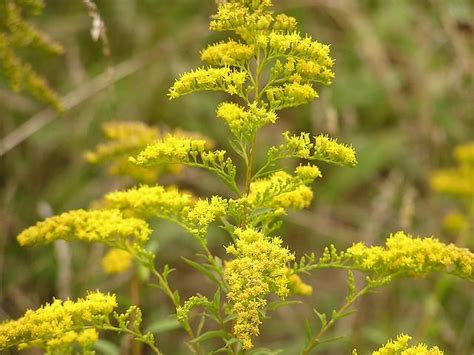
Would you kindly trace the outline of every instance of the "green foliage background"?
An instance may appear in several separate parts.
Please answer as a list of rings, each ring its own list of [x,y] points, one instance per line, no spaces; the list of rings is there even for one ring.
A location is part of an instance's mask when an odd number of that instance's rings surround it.
[[[331,43],[336,76],[332,86],[319,89],[321,98],[305,108],[284,111],[278,128],[267,127],[258,138],[261,147],[276,145],[280,130],[326,132],[354,145],[358,153],[359,166],[354,170],[322,166],[325,179],[317,185],[312,209],[289,215],[283,235],[290,248],[300,254],[319,251],[330,242],[342,249],[356,241],[380,244],[389,233],[402,229],[412,234],[435,235],[445,242],[454,241],[441,230],[441,218],[457,204],[429,190],[429,176],[435,169],[452,164],[451,148],[474,137],[473,29],[473,7],[469,0],[438,1],[380,0],[274,0],[276,9],[296,17],[304,30],[323,43]],[[55,296],[81,296],[87,288],[120,293],[124,304],[130,303],[129,274],[109,278],[100,271],[101,247],[76,245],[21,250],[14,239],[21,230],[50,214],[87,206],[106,192],[131,184],[126,179],[107,177],[104,167],[90,166],[83,160],[83,152],[101,141],[101,123],[111,120],[141,120],[166,130],[178,127],[207,134],[225,149],[226,126],[215,118],[215,107],[220,98],[214,94],[200,94],[169,102],[166,92],[178,74],[199,65],[199,50],[219,36],[207,30],[208,19],[216,7],[212,0],[180,0],[96,1],[107,30],[111,55],[104,58],[102,43],[90,39],[91,21],[81,1],[48,1],[44,13],[31,21],[65,46],[65,54],[57,57],[26,50],[19,53],[68,100],[79,100],[77,106],[51,121],[0,158],[0,320],[21,315],[26,308],[35,308]],[[369,295],[357,305],[358,313],[340,322],[335,333],[349,335],[342,340],[320,348],[320,354],[349,353],[354,346],[366,353],[403,331],[445,350],[447,354],[471,354],[474,350],[474,303],[472,286],[451,278],[436,276],[421,280],[398,280],[377,294]],[[263,326],[260,341],[297,351],[304,337],[302,324],[312,306],[331,311],[345,295],[345,275],[336,271],[305,279],[314,287],[314,296],[291,310],[283,308]],[[170,281],[186,295],[206,292],[206,282],[177,256],[193,258],[197,246],[180,230],[161,221],[154,236],[158,244],[158,263],[169,263],[178,269]],[[165,354],[187,353],[182,334],[168,317],[171,307],[165,298],[143,288],[142,305],[145,322],[153,328]],[[37,115],[44,107],[28,97],[11,93],[0,75],[0,146],[27,123],[38,122]],[[220,184],[206,173],[187,170],[185,174],[165,176],[161,180],[192,190],[198,195],[219,194]],[[224,235],[218,229],[209,233],[215,254],[223,256]],[[109,85],[95,95],[93,84],[101,74]],[[470,234],[462,246],[474,247],[474,237]],[[104,340],[99,346],[104,353],[112,346]],[[121,80],[115,80],[126,69],[132,72]],[[262,148],[260,162],[264,159],[266,150]]]

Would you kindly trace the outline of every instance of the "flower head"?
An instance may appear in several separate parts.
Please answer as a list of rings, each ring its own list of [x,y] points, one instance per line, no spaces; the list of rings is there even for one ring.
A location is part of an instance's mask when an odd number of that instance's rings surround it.
[[[306,184],[314,181],[308,175],[304,175],[304,179],[300,178],[303,171],[301,168],[297,171],[296,177],[282,171],[277,172],[266,178],[259,179],[251,183],[249,194],[244,198],[247,203],[255,208],[293,209],[299,210],[309,206],[313,198],[313,192]],[[315,171],[311,170],[312,177],[316,178]]]
[[[225,264],[225,277],[229,285],[228,299],[233,303],[232,307],[236,317],[233,332],[241,341],[245,350],[252,347],[252,337],[259,334],[259,326],[261,322],[259,312],[266,304],[266,296],[272,292],[282,298],[286,297],[289,291],[288,287],[289,281],[287,264],[295,258],[286,248],[282,247],[282,240],[278,238],[269,238],[254,229],[235,229],[236,240],[234,244],[227,247],[227,252],[236,258]]]
[[[394,340],[389,340],[384,346],[377,350],[371,353],[374,355],[393,355],[397,354],[404,355],[443,355],[443,352],[437,347],[428,348],[428,346],[422,343],[414,346],[409,346],[408,342],[412,339],[409,335],[401,334]]]
[[[200,91],[222,91],[232,95],[236,95],[242,92],[243,86],[247,78],[247,73],[236,69],[232,69],[228,67],[216,68],[209,67],[211,68],[200,68],[182,75],[174,84],[170,90],[169,95],[170,99],[175,99],[181,96]]]
[[[256,103],[250,105],[247,110],[239,105],[232,103],[224,102],[217,107],[217,117],[223,120],[229,127],[232,133],[237,137],[252,137],[259,128],[271,123],[275,123],[278,118],[274,111],[269,111],[262,107],[258,107]]]
[[[463,165],[467,165],[474,166],[474,142],[470,142],[457,146],[454,150],[454,156],[459,163]]]
[[[67,353],[72,345],[77,344],[84,348],[89,348],[99,337],[93,325],[106,324],[108,318],[117,306],[115,295],[108,295],[98,292],[89,293],[84,299],[79,299],[75,302],[69,300],[65,301],[57,300],[36,310],[28,310],[22,318],[0,323],[0,350],[15,346],[21,349],[32,347],[39,347],[53,353]]]
[[[106,141],[97,145],[94,150],[86,152],[85,157],[87,161],[93,164],[109,163],[109,173],[112,175],[129,176],[139,181],[156,181],[160,173],[157,169],[149,169],[132,164],[128,159],[130,155],[137,154],[147,146],[157,140],[159,136],[159,129],[151,127],[137,121],[119,121],[117,122],[108,122],[104,124],[102,128]]]
[[[354,149],[351,147],[337,142],[337,140],[332,139],[325,135],[321,135],[316,137],[315,136],[314,153],[313,159],[329,162],[335,164],[346,166],[354,167],[357,163]]]
[[[474,280],[474,254],[467,249],[457,247],[452,244],[447,245],[432,237],[426,238],[415,238],[402,232],[399,232],[392,235],[387,239],[385,247],[376,246],[368,247],[361,243],[357,243],[346,251],[344,258],[352,263],[355,268],[365,271],[377,276],[393,275],[408,276],[424,276],[432,272],[445,272],[453,274],[466,279]]]
[[[127,250],[135,247],[140,248],[146,243],[151,232],[146,222],[140,219],[124,217],[119,210],[96,210],[92,211],[80,210],[75,210],[56,216],[50,217],[23,231],[17,238],[21,245],[28,245],[47,244],[59,239],[70,240],[79,240],[89,242],[99,242],[114,247]]]
[[[110,208],[119,209],[123,214],[145,219],[152,217],[157,217],[163,215],[174,215],[181,212],[183,208],[192,204],[194,199],[191,194],[184,192],[184,193],[173,187],[167,188],[158,185],[154,186],[143,185],[123,191],[117,191],[109,193],[105,197],[105,205]]]
[[[106,253],[102,259],[102,267],[104,271],[108,274],[114,274],[121,273],[126,271],[132,267],[133,257],[129,252],[121,249],[113,248]]]

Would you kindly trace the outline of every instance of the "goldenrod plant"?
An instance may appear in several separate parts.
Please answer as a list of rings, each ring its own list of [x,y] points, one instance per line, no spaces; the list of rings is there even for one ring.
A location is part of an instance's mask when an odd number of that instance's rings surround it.
[[[131,164],[153,170],[172,165],[202,169],[216,176],[228,192],[221,196],[198,196],[174,186],[142,185],[108,193],[99,204],[99,209],[70,211],[38,223],[20,234],[17,239],[23,246],[47,244],[60,239],[104,244],[112,249],[103,260],[105,271],[120,272],[134,265],[150,272],[146,284],[152,283],[165,294],[176,310],[175,318],[189,337],[189,351],[196,354],[226,353],[230,354],[277,353],[279,349],[265,350],[258,346],[275,347],[260,340],[261,326],[274,310],[283,306],[292,306],[294,295],[311,296],[313,289],[303,280],[321,269],[340,269],[347,272],[348,292],[340,307],[328,313],[314,309],[314,316],[320,319],[316,328],[310,318],[300,330],[306,334],[306,341],[300,345],[300,354],[314,353],[322,343],[335,340],[327,335],[339,320],[353,314],[352,306],[360,297],[398,278],[421,278],[433,273],[451,274],[469,282],[474,282],[474,254],[467,249],[444,243],[433,237],[414,237],[402,231],[390,235],[384,246],[373,246],[357,243],[341,252],[333,246],[301,256],[291,251],[279,230],[288,211],[306,209],[314,199],[313,184],[323,176],[317,162],[331,163],[343,167],[356,167],[357,161],[354,148],[326,135],[313,132],[283,132],[279,143],[269,148],[266,161],[257,167],[254,160],[256,149],[262,149],[257,138],[260,128],[277,123],[281,110],[306,104],[317,98],[321,85],[330,85],[335,76],[329,46],[298,32],[296,18],[273,12],[271,0],[231,0],[220,4],[210,23],[210,30],[229,33],[232,38],[210,45],[200,53],[207,65],[182,75],[169,90],[169,98],[173,100],[199,91],[219,91],[229,94],[229,99],[216,107],[216,117],[228,125],[230,152],[217,148],[205,138],[180,132],[161,135],[140,126],[115,126],[107,136],[117,141],[89,153],[89,159],[98,161],[122,151],[132,155],[128,160]],[[131,328],[125,319],[118,316],[119,326],[112,326],[108,320],[111,309],[103,314],[100,301],[94,309],[100,316],[98,321],[89,313],[85,318],[80,311],[76,323],[66,325],[58,332],[3,333],[0,348],[35,346],[54,352],[53,344],[60,344],[62,354],[80,348],[90,352],[98,333],[83,335],[82,329],[115,330],[130,334],[138,341],[148,344],[155,353],[161,353],[150,335],[141,333],[137,325]],[[175,223],[193,239],[202,252],[194,260],[184,260],[211,281],[213,288],[185,299],[168,278],[174,269],[160,262],[160,255],[151,246],[151,238],[159,238],[160,233],[152,234],[152,226],[157,218]],[[402,336],[386,345],[375,354],[413,354],[420,350],[439,355],[437,348],[430,350],[423,345],[407,348],[408,337]],[[224,259],[214,255],[207,244],[210,224],[218,224],[229,238],[220,245],[227,252]],[[127,135],[119,132],[138,131],[134,137],[147,137],[127,144]],[[281,161],[296,159],[296,168],[287,171]],[[354,272],[365,274],[365,283],[356,285]],[[54,307],[62,307],[60,301],[53,301]],[[8,329],[10,322],[0,325]],[[129,152],[139,147],[141,152]]]
[[[27,16],[40,14],[44,8],[44,4],[42,0],[2,0],[0,3],[0,78],[4,78],[11,89],[16,92],[26,92],[41,101],[53,107],[58,111],[62,111],[62,104],[58,95],[48,84],[45,78],[39,75],[33,68],[32,64],[20,58],[19,53],[24,48],[36,48],[51,54],[63,54],[63,47],[33,25],[26,18]]]
[[[390,340],[383,346],[377,350],[372,352],[372,355],[442,355],[445,353],[436,346],[430,348],[425,344],[421,343],[414,346],[409,346],[409,341],[413,338],[410,336],[405,334],[401,334],[394,340]],[[355,349],[352,355],[357,355],[358,353]]]
[[[437,170],[432,174],[430,183],[433,190],[449,197],[457,203],[457,207],[448,213],[443,220],[443,229],[448,235],[463,239],[469,244],[474,242],[473,230],[474,220],[474,142],[469,142],[455,147],[453,154],[457,164],[456,166]]]

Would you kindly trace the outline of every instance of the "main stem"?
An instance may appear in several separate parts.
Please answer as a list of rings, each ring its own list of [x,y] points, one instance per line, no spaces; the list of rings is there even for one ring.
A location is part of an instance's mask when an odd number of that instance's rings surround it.
[[[254,151],[256,143],[256,134],[253,134],[250,144],[247,162],[246,170],[245,189],[245,193],[248,194],[250,190],[250,186],[252,178],[252,171],[253,165]],[[254,94],[254,99],[255,101],[259,100],[260,93],[259,91],[260,79],[261,69],[262,71],[261,52],[258,48],[256,59],[256,70],[254,80],[255,89]]]

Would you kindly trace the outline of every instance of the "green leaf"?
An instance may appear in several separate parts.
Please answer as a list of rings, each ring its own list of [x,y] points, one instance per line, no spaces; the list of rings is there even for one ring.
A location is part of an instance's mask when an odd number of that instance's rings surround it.
[[[327,317],[325,313],[322,313],[318,312],[314,307],[313,310],[318,317],[321,323],[322,327],[325,327],[327,324]]]
[[[179,304],[180,304],[180,297],[178,289],[177,291],[176,289],[173,293],[173,297],[176,303]]]
[[[283,350],[280,349],[274,350],[266,348],[257,348],[250,352],[249,354],[256,355],[275,355],[283,353]]]
[[[318,344],[320,344],[332,342],[345,338],[345,336],[333,336],[335,337],[331,337],[323,339],[318,342]]]
[[[178,321],[175,317],[168,317],[170,318],[158,319],[158,320],[151,323],[145,330],[145,332],[150,332],[156,334],[157,334],[177,329],[181,327],[180,323]]]
[[[204,333],[190,341],[192,343],[197,343],[211,339],[216,338],[226,338],[230,335],[225,331],[221,330],[212,330],[214,331],[209,331]]]
[[[221,304],[221,295],[220,288],[218,288],[215,293],[214,295],[213,302],[213,306],[214,310],[218,312],[220,310]]]
[[[337,319],[341,319],[349,316],[357,312],[357,310],[352,310],[338,315],[337,318]]]
[[[236,315],[234,314],[230,314],[224,319],[224,323],[226,323],[235,319],[236,317]]]
[[[204,314],[205,315],[201,315],[199,323],[197,329],[197,334],[201,334],[201,332],[204,326],[206,319],[206,315]]]
[[[183,260],[189,265],[195,269],[199,272],[207,276],[210,280],[219,285],[220,284],[218,280],[212,272],[202,265],[193,261],[183,257]]]
[[[280,300],[278,301],[274,301],[269,303],[266,308],[267,311],[273,311],[278,309],[282,307],[298,304],[302,304],[302,302],[297,300],[287,301]]]
[[[311,340],[312,336],[312,331],[311,326],[309,320],[306,319],[304,325],[306,340],[309,341]]]
[[[115,344],[107,340],[100,339],[95,342],[94,347],[95,350],[104,355],[115,355],[120,353],[120,348]]]

